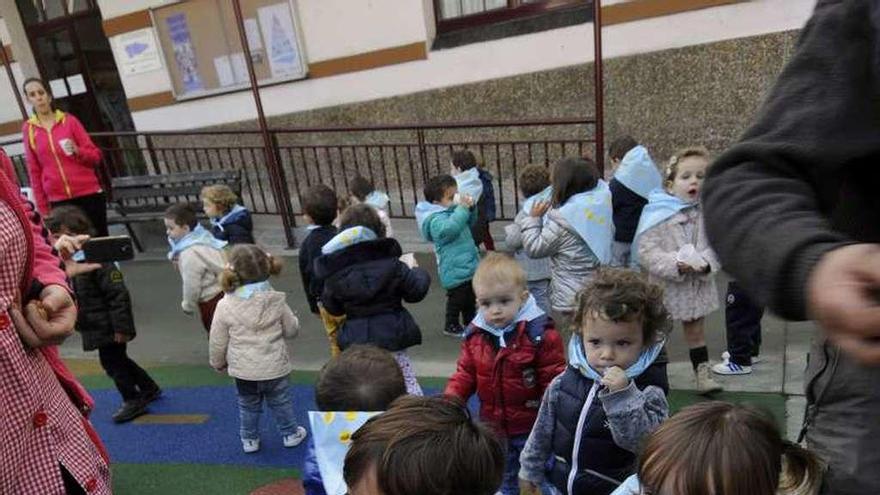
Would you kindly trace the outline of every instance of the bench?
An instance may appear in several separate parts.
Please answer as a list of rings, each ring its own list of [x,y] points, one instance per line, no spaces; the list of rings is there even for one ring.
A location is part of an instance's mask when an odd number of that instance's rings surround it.
[[[112,198],[108,203],[108,225],[124,225],[137,249],[143,253],[143,247],[132,228],[132,224],[149,222],[163,219],[164,211],[172,204],[186,202],[193,203],[201,218],[206,218],[201,208],[199,196],[202,188],[207,185],[224,184],[228,186],[240,197],[241,193],[241,170],[217,170],[209,171],[143,176],[120,177],[112,179]]]

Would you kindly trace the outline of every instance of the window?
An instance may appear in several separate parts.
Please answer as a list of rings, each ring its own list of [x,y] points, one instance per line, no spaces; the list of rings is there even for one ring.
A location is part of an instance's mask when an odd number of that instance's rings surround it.
[[[15,0],[23,21],[25,25],[29,26],[97,8],[95,0]]]
[[[227,0],[188,0],[152,10],[154,24],[177,99],[187,99],[249,87],[249,77],[232,4]],[[299,39],[298,27],[290,2],[286,0],[241,0],[245,29],[255,73],[259,82],[264,84],[303,78],[307,74]]]
[[[445,32],[504,21],[520,17],[540,14],[552,10],[570,6],[587,4],[589,0],[435,0],[435,11],[437,20],[438,32]]]

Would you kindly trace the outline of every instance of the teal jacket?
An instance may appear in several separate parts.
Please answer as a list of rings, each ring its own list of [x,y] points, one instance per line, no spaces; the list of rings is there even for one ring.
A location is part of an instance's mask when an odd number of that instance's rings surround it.
[[[438,271],[441,284],[444,289],[450,289],[471,281],[479,262],[479,253],[475,244],[469,227],[476,221],[477,216],[476,209],[471,209],[458,205],[433,214],[422,225],[422,234],[430,242],[434,243],[438,264]]]

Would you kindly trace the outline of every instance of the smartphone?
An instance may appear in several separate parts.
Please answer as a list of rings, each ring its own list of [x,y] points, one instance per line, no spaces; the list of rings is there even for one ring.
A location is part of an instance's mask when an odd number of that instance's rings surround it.
[[[134,257],[134,251],[132,241],[129,236],[112,236],[108,237],[98,237],[89,239],[83,246],[83,251],[86,262],[99,263],[132,260]]]

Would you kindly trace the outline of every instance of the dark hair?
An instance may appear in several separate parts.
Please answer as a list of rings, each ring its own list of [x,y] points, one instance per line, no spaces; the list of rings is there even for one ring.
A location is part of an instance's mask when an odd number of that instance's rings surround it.
[[[519,188],[523,195],[527,198],[540,192],[547,188],[550,184],[550,179],[549,172],[546,166],[540,165],[527,165],[522,171],[519,177]]]
[[[339,221],[340,231],[357,226],[362,226],[371,229],[380,238],[385,238],[385,227],[380,218],[375,208],[365,204],[357,204],[348,207],[341,213]]]
[[[343,476],[349,488],[356,485],[370,469],[375,469],[377,482],[384,495],[493,495],[501,484],[505,461],[505,451],[503,443],[490,429],[475,421],[463,403],[451,397],[429,397],[403,396],[395,401],[387,411],[370,419],[351,436],[351,446],[345,458]]]
[[[177,203],[170,206],[165,210],[164,218],[171,220],[178,226],[187,226],[191,229],[195,229],[198,223],[196,211],[192,205],[188,203]]]
[[[663,288],[659,285],[650,282],[641,274],[631,270],[618,268],[600,268],[589,284],[577,296],[577,307],[573,321],[575,331],[580,333],[586,318],[591,315],[614,322],[642,320],[642,332],[645,348],[656,342],[659,334],[665,334],[668,330],[671,322],[663,301]]]
[[[625,135],[617,138],[612,142],[608,150],[609,158],[613,160],[622,160],[625,155],[631,150],[640,144],[630,135]]]
[[[457,187],[457,183],[453,177],[447,174],[442,174],[431,178],[425,184],[423,192],[426,200],[431,203],[436,203],[442,200],[446,192],[451,188]]]
[[[802,448],[783,439],[772,417],[757,408],[716,401],[695,404],[685,408],[662,424],[648,437],[640,458],[638,474],[641,483],[649,493],[657,493],[667,483],[673,483],[670,493],[696,495],[722,494],[727,495],[773,495],[777,493],[814,493],[820,482],[822,467],[814,455]]]
[[[252,244],[236,244],[229,252],[227,256],[228,261],[227,266],[220,275],[220,286],[226,292],[230,292],[243,285],[267,280],[272,275],[277,275],[282,271],[283,263],[279,258],[271,255],[261,248]]]
[[[389,351],[370,345],[353,345],[326,363],[319,373],[315,389],[316,403],[319,410],[324,411],[385,411],[395,399],[406,394],[406,386],[400,367]]]
[[[477,166],[477,161],[475,155],[471,151],[464,149],[453,151],[452,158],[452,164],[462,172],[473,168]]]
[[[586,158],[565,158],[558,161],[553,165],[551,180],[553,188],[552,204],[555,208],[565,204],[571,196],[593,189],[597,185],[599,176],[598,169],[594,160]]]
[[[357,175],[351,179],[348,184],[351,194],[360,201],[363,202],[369,194],[375,190],[374,184],[363,176]]]
[[[63,229],[67,229],[71,234],[78,235],[94,235],[95,231],[92,223],[83,210],[78,207],[70,205],[59,206],[52,209],[49,216],[46,220],[46,227],[53,233],[57,234]]]
[[[309,188],[305,193],[303,199],[303,210],[312,220],[317,225],[324,226],[332,224],[337,214],[337,197],[335,191],[322,183]]]

